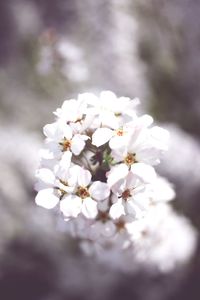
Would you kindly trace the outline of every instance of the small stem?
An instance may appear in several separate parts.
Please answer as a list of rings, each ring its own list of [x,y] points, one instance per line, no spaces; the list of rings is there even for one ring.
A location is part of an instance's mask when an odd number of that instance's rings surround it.
[[[87,166],[87,167],[93,175],[93,171],[87,158],[83,153],[82,155],[82,160],[83,158],[85,162]]]

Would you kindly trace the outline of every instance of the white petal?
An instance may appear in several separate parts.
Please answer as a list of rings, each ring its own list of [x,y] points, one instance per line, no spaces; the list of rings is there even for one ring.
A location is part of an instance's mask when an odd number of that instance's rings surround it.
[[[67,180],[69,185],[71,186],[75,186],[74,187],[77,185],[78,179],[78,175],[81,170],[81,167],[77,165],[73,165],[75,166],[70,167],[69,172],[68,180]]]
[[[42,159],[49,159],[47,160],[52,159],[54,158],[54,153],[51,152],[53,151],[51,151],[47,148],[42,148],[44,149],[40,149],[39,152],[39,157]]]
[[[74,136],[71,143],[71,148],[72,152],[76,155],[79,155],[84,148],[85,147],[85,143],[84,138],[80,137],[82,136],[78,134]]]
[[[113,194],[114,193],[112,197],[113,199],[114,194],[117,195],[121,195],[122,193],[126,188],[126,180],[127,179],[123,178],[121,179],[114,184],[111,189],[112,189]],[[118,197],[117,198],[118,200]]]
[[[110,105],[112,109],[112,106],[111,106],[117,98],[115,94],[111,91],[107,90],[108,91],[103,91],[100,93],[100,97],[101,101],[105,103],[109,108]]]
[[[100,201],[106,199],[110,194],[110,190],[107,184],[103,182],[97,181],[95,182],[93,182],[89,189],[89,191],[92,197],[93,198],[98,201]]]
[[[155,181],[154,188],[153,200],[158,201],[169,201],[174,199],[176,195],[174,190],[171,184],[164,178],[160,177]]]
[[[37,170],[35,176],[46,184],[50,186],[53,186],[55,181],[55,176],[51,170],[46,168],[42,168]]]
[[[87,198],[83,200],[82,208],[82,212],[85,217],[93,219],[96,217],[98,212],[97,207],[97,202],[95,201],[90,198]]]
[[[43,207],[47,209],[51,209],[55,207],[58,204],[59,200],[54,194],[54,190],[51,188],[47,188],[49,189],[46,189],[39,191],[35,199],[36,204]]]
[[[60,158],[62,154],[61,152],[61,148],[58,141],[57,141],[50,140],[46,141],[46,148],[47,146],[53,158]],[[50,154],[49,157],[50,159]]]
[[[59,164],[61,168],[67,169],[69,168],[71,164],[72,154],[70,151],[65,151],[63,155],[62,156],[61,160]]]
[[[123,161],[124,157],[127,155],[127,151],[126,147],[123,147],[119,149],[112,150],[111,155],[114,160],[114,162],[119,162]]]
[[[137,155],[137,160],[144,163],[152,165],[155,165],[159,163],[160,161],[159,159],[162,153],[161,150],[154,147],[150,148],[143,149],[136,151]]]
[[[58,123],[57,122],[53,122],[55,123],[48,124],[44,126],[43,131],[44,135],[49,138],[52,139],[54,139],[56,135]]]
[[[62,124],[62,128],[61,126],[63,132],[63,136],[68,140],[70,140],[72,137],[72,130],[70,126],[65,124]]]
[[[79,116],[78,111],[78,107],[79,103],[75,99],[72,99],[68,100],[64,101],[64,102],[61,109],[62,109],[62,114],[63,120],[68,121],[76,121]]]
[[[137,177],[139,176],[135,176],[132,172],[129,172],[126,178],[126,180],[125,189],[129,189],[134,188],[139,184],[137,183],[141,183],[141,180]]]
[[[137,123],[140,127],[145,128],[149,127],[153,122],[153,118],[149,115],[146,114],[142,116],[137,119]]]
[[[149,203],[149,198],[147,193],[136,193],[134,196],[129,202],[133,201],[136,206],[137,206],[139,210],[143,212],[148,210],[150,208],[149,205],[150,201]]]
[[[60,209],[65,216],[68,217],[77,217],[80,212],[81,212],[82,200],[78,197],[74,195],[71,195],[64,197],[62,201],[61,199],[60,205]]]
[[[111,129],[105,128],[98,128],[94,133],[92,137],[92,144],[98,147],[108,142],[113,135],[113,131]]]
[[[125,136],[116,136],[118,135],[114,136],[113,139],[112,137],[109,143],[110,148],[113,149],[117,149],[127,145],[128,140],[127,135]]]
[[[107,177],[108,178],[107,182],[109,186],[110,187],[111,187],[121,179],[125,178],[128,173],[128,168],[125,164],[122,164],[115,166],[111,168],[110,172],[108,172]]]
[[[80,138],[81,138],[85,141],[89,139],[90,139],[90,137],[86,135],[82,134],[81,133]]]
[[[61,160],[60,161],[56,166],[55,164],[54,171],[55,175],[61,179],[66,182],[68,180],[69,174],[69,169],[71,165],[71,161],[72,153],[70,151],[66,151],[62,156]]]
[[[83,187],[87,187],[89,184],[91,180],[92,176],[90,172],[89,171],[82,168],[79,169],[78,178],[78,184]]]
[[[95,106],[99,104],[99,98],[93,94],[91,93],[81,93],[83,94],[79,94],[79,99],[84,101],[90,105]]]
[[[131,201],[127,201],[126,204],[126,213],[134,217],[136,217],[137,211],[138,209],[135,204]]]
[[[121,216],[126,214],[125,213],[124,207],[121,201],[118,201],[118,202],[112,205],[110,209],[109,214],[110,215],[112,219],[117,219],[121,217]]]
[[[141,178],[144,182],[148,183],[153,182],[156,178],[156,173],[153,167],[143,163],[136,163],[131,166],[131,172]]]
[[[94,120],[95,116],[93,114],[89,113],[87,113],[85,118],[82,123],[82,131],[86,130],[89,126],[90,127]]]
[[[158,126],[155,126],[150,129],[150,135],[154,143],[155,147],[158,147],[160,149],[166,150],[168,149],[169,139],[169,132],[165,129],[162,128]]]
[[[103,125],[103,126],[107,126],[113,129],[115,129],[119,128],[119,123],[118,116],[117,118],[113,112],[103,110],[101,114],[101,121]]]
[[[133,201],[127,201],[126,205],[126,209],[127,213],[131,215],[131,216],[139,219],[140,218],[144,217],[145,213],[145,211],[137,206]]]

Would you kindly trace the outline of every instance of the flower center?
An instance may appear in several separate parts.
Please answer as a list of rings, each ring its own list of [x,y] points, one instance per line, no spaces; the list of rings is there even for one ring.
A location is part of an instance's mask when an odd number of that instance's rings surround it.
[[[136,157],[135,159],[136,155],[137,154],[133,153],[134,154],[128,153],[126,157],[124,159],[125,164],[129,166],[130,166],[136,162]]]
[[[122,198],[122,199],[126,200],[130,197],[132,196],[130,190],[128,189],[124,191],[121,196]]]
[[[78,196],[82,199],[84,199],[90,196],[88,189],[85,187],[81,187],[80,185],[77,189],[77,193],[76,191],[77,196]]]
[[[124,132],[122,128],[118,128],[120,129],[116,130],[116,134],[119,136],[123,136],[124,134]]]
[[[119,221],[115,223],[116,227],[116,228],[118,232],[124,230],[125,228],[125,222],[123,220],[119,220]]]
[[[104,212],[100,211],[98,213],[97,220],[99,220],[104,223],[109,220],[109,216],[108,212]]]
[[[67,140],[64,136],[64,138],[59,144],[61,147],[62,145],[62,152],[69,150],[71,146],[71,140]]]

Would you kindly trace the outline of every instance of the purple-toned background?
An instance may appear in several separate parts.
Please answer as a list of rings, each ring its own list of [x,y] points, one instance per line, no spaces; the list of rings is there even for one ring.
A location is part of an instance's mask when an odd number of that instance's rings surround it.
[[[34,173],[38,163],[37,153],[42,144],[42,126],[54,120],[52,113],[64,100],[86,91],[98,92],[103,89],[113,90],[117,95],[138,96],[142,100],[141,110],[152,114],[156,121],[169,128],[172,137],[171,148],[158,170],[176,185],[177,198],[174,204],[175,209],[189,218],[199,232],[200,226],[200,184],[200,104],[200,58],[200,2],[193,0],[148,0],[116,0],[107,1],[103,0],[10,0],[6,1],[0,0],[0,183],[0,299],[5,300],[16,299],[27,300],[102,299],[199,300],[200,253],[198,249],[190,264],[167,275],[149,274],[143,269],[140,274],[130,275],[119,274],[82,257],[75,242],[71,240],[61,231],[54,215],[35,206],[34,201]]]

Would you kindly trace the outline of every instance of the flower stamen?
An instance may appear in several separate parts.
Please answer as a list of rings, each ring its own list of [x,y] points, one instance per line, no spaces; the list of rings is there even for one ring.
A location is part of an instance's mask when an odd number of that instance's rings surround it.
[[[133,153],[128,153],[126,157],[125,156],[124,161],[127,166],[131,166],[133,164],[137,162],[135,156],[136,158],[136,154],[135,153],[131,154]]]
[[[99,220],[103,223],[104,223],[109,220],[109,216],[108,212],[105,212],[99,211],[97,218],[97,220]]]
[[[132,196],[131,191],[128,189],[126,189],[122,194],[121,196],[123,200],[127,201],[128,198]]]
[[[67,140],[64,136],[64,138],[59,144],[61,147],[62,145],[62,152],[64,152],[68,150],[70,150],[71,144],[71,140]]]
[[[125,222],[122,220],[120,220],[116,222],[115,225],[118,232],[119,232],[125,229]]]
[[[119,136],[123,136],[124,134],[124,132],[122,128],[118,128],[120,129],[116,130],[116,134]]]
[[[85,187],[79,186],[77,189],[76,195],[80,197],[82,199],[84,199],[90,196],[88,189]]]

